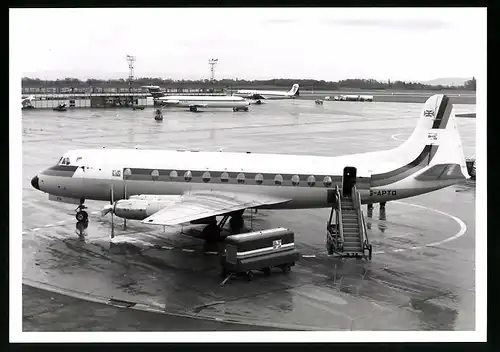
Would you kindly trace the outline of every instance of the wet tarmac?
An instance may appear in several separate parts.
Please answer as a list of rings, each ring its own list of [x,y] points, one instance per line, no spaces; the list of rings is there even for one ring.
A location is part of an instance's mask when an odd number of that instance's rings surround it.
[[[212,330],[203,320],[235,325],[234,330],[271,328],[306,330],[475,330],[475,183],[470,181],[429,194],[387,204],[385,212],[376,205],[371,213],[364,209],[374,250],[372,261],[328,257],[325,247],[326,223],[330,209],[245,212],[246,227],[256,229],[284,226],[294,230],[301,259],[287,276],[277,271],[269,277],[256,275],[253,281],[235,279],[220,287],[219,260],[216,251],[207,252],[198,236],[204,225],[160,228],[129,220],[124,230],[123,221],[115,216],[115,238],[110,242],[110,217],[99,217],[104,203],[89,201],[90,221],[85,238],[81,240],[75,232],[74,205],[48,201],[48,196],[33,189],[29,180],[38,172],[52,165],[69,149],[111,147],[188,149],[329,155],[333,156],[395,147],[408,137],[416,124],[422,105],[409,103],[360,103],[338,102],[316,106],[309,100],[272,102],[251,106],[249,112],[222,110],[194,113],[176,110],[165,112],[163,122],[154,121],[152,108],[141,111],[118,109],[73,110],[65,112],[43,111],[23,111],[23,285],[23,327],[24,331],[45,330],[116,330],[114,323],[94,325],[77,313],[70,329],[37,314],[43,294],[28,285],[78,299],[60,303],[79,310],[85,303],[121,306],[120,321],[129,321],[134,330],[149,330],[151,315],[162,313],[188,319],[190,330]],[[475,153],[475,119],[457,119],[466,157]],[[455,112],[474,112],[476,105],[455,105]],[[177,330],[164,323],[164,330]],[[142,314],[139,309],[156,313]]]

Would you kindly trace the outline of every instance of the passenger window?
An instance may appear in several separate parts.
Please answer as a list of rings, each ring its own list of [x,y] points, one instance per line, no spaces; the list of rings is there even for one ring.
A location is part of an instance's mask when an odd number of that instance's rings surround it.
[[[227,183],[229,180],[229,174],[227,172],[223,172],[220,177],[221,178],[221,182]]]
[[[202,178],[205,183],[209,182],[211,177],[209,172],[207,170],[202,176]]]
[[[323,182],[324,186],[328,188],[329,187],[331,187],[333,182],[331,177],[329,176],[325,176],[323,180]]]
[[[259,173],[259,175],[258,173],[255,177],[255,182],[259,185],[261,185],[263,183],[264,179],[263,175]]]
[[[153,180],[155,180],[155,181],[159,179],[159,171],[155,169],[155,170],[152,171],[151,175]]]
[[[307,178],[307,183],[310,187],[314,187],[316,182],[315,176],[311,175]]]
[[[245,175],[243,173],[239,173],[237,176],[237,182],[238,184],[242,184],[245,183]]]
[[[280,175],[276,175],[274,179],[274,183],[277,185],[282,185],[283,181],[283,177]]]

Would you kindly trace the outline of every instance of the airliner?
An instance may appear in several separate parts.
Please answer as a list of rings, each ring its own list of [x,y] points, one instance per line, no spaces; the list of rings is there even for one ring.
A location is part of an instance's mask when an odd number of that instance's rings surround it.
[[[293,98],[299,95],[299,84],[294,84],[291,89],[287,92],[288,91],[277,91],[255,90],[248,90],[242,89],[243,90],[238,90],[232,95],[239,96],[244,98],[253,100],[259,103],[263,100],[268,99],[284,99]]]
[[[201,232],[208,241],[221,239],[221,229],[229,218],[231,226],[241,224],[243,212],[247,209],[299,209],[332,207],[335,203],[336,186],[343,190],[350,190],[354,184],[360,192],[362,204],[385,202],[428,193],[466,180],[467,170],[459,133],[449,96],[439,94],[432,96],[425,102],[416,126],[409,138],[401,145],[393,149],[333,157],[327,156],[161,150],[119,149],[77,149],[66,152],[57,163],[32,178],[31,186],[48,194],[50,200],[79,204],[76,215],[77,221],[88,221],[84,203],[86,199],[110,202],[102,210],[102,216],[108,213],[127,219],[134,219],[146,224],[169,226],[187,223],[207,224]],[[220,223],[216,222],[216,216],[222,216]]]
[[[235,111],[248,111],[250,103],[243,98],[235,96],[197,96],[180,95],[176,96],[166,96],[157,98],[157,101],[166,106],[188,107],[192,112],[196,112],[200,108],[231,108]]]

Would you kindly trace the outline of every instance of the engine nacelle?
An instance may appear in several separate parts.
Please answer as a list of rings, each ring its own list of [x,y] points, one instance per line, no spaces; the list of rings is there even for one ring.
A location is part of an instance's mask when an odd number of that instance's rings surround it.
[[[117,216],[125,219],[138,220],[143,220],[167,206],[172,204],[179,199],[179,196],[157,196],[142,195],[138,196],[133,196],[126,200],[120,200],[116,202],[113,207],[113,213]]]

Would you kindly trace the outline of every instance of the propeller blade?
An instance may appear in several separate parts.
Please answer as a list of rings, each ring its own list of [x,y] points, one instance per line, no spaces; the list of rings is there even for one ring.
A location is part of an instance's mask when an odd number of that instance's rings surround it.
[[[111,208],[111,232],[110,236],[112,240],[114,237],[114,213],[113,208]],[[114,194],[113,185],[111,185],[111,204],[113,207],[114,201]]]

